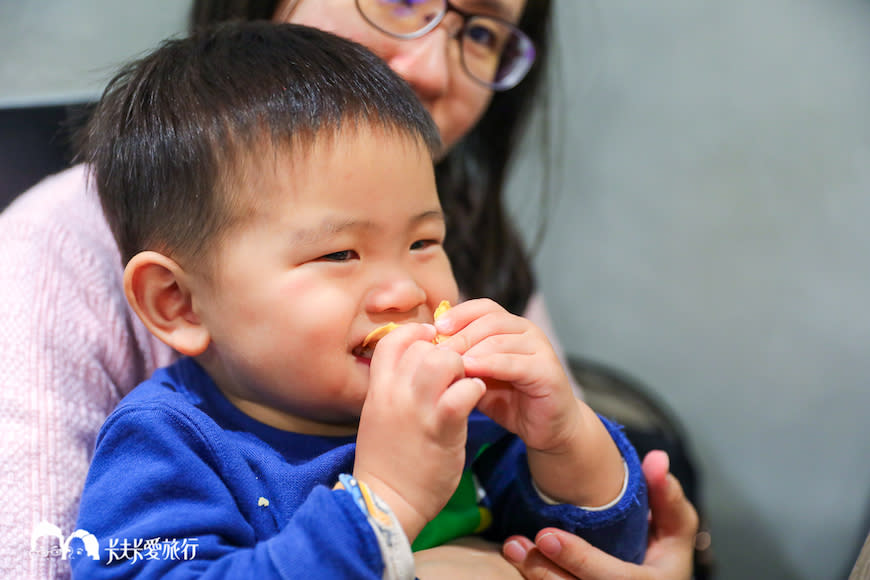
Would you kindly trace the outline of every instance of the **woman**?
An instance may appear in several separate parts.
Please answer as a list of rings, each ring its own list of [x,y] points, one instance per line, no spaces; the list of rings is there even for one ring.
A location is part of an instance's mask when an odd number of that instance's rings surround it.
[[[75,167],[34,186],[0,216],[0,389],[0,415],[5,419],[0,447],[5,468],[0,574],[5,577],[67,577],[65,554],[45,547],[58,545],[33,536],[45,534],[62,539],[70,534],[96,434],[105,417],[125,394],[157,367],[169,363],[175,355],[151,337],[129,312],[121,292],[119,257],[82,167]],[[535,293],[529,264],[520,240],[507,219],[501,196],[507,166],[542,72],[533,66],[521,83],[522,68],[530,63],[525,36],[534,43],[539,65],[545,57],[550,0],[500,0],[493,2],[371,0],[196,1],[192,25],[231,18],[275,18],[320,27],[361,42],[383,58],[410,83],[438,123],[447,150],[437,169],[439,190],[449,219],[450,256],[465,297],[489,296],[547,329],[548,320],[540,298]],[[665,478],[659,464],[660,484],[650,483],[652,504],[661,540],[651,546],[646,565],[628,569],[578,540],[555,532],[541,537],[537,549],[525,538],[506,544],[505,554],[526,578],[547,570],[565,577],[688,578],[689,567],[679,568],[681,560],[691,562],[692,508]],[[499,556],[486,565],[500,578],[506,561]],[[392,28],[391,11],[405,12],[402,27]],[[421,29],[411,16],[421,16],[433,29]],[[507,55],[501,68],[486,56]],[[482,550],[461,553],[479,563]],[[554,538],[562,551],[552,552]]]

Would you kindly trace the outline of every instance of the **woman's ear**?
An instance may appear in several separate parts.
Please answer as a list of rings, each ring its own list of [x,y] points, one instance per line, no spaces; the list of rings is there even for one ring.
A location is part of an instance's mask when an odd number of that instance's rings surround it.
[[[127,264],[124,274],[124,288],[127,299],[136,313],[151,333],[162,341],[182,354],[195,357],[205,351],[210,341],[210,333],[193,310],[192,292],[183,269],[171,258],[154,251],[143,251],[133,257]]]

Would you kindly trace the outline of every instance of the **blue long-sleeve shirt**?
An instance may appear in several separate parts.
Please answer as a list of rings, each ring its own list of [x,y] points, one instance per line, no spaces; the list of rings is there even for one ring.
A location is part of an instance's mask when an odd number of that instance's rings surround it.
[[[103,425],[84,490],[77,527],[93,535],[99,543],[99,561],[83,553],[72,560],[75,576],[90,579],[131,577],[142,578],[382,578],[384,563],[376,536],[366,518],[347,491],[331,489],[341,473],[352,473],[355,447],[354,437],[320,437],[287,432],[259,423],[234,407],[193,360],[185,358],[157,373],[127,396]],[[616,505],[603,511],[585,511],[574,506],[544,504],[532,486],[522,442],[477,412],[470,419],[467,457],[490,502],[494,522],[484,534],[496,540],[517,533],[533,536],[541,527],[554,526],[577,533],[603,549],[626,560],[641,561],[646,544],[647,512],[646,490],[637,456],[618,428],[604,420],[627,462],[629,477],[626,492]]]

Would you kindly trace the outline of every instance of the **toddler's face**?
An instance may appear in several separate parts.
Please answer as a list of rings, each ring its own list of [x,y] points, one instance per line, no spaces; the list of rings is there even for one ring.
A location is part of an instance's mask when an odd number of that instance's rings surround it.
[[[405,136],[388,135],[365,127],[316,142],[309,152],[292,157],[280,150],[256,156],[246,168],[242,194],[260,198],[238,227],[233,227],[218,246],[212,280],[197,279],[194,301],[196,312],[211,333],[212,343],[199,360],[231,401],[252,417],[279,428],[309,433],[336,434],[353,432],[368,388],[369,361],[357,355],[359,345],[371,330],[387,322],[430,322],[440,300],[456,301],[458,292],[443,245],[445,225],[436,190],[431,160],[424,146]]]

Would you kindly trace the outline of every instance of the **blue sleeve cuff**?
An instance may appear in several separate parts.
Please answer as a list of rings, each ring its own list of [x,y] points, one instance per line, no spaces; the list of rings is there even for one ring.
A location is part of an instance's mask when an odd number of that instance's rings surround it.
[[[525,448],[521,440],[515,438],[499,450],[503,455],[492,463],[484,461],[484,472],[480,476],[493,502],[493,539],[501,540],[512,534],[521,534],[531,538],[543,527],[556,527],[578,535],[593,545],[614,556],[627,561],[641,563],[646,551],[648,528],[648,500],[646,484],[638,455],[619,424],[599,416],[618,448],[625,462],[628,473],[624,494],[614,504],[604,509],[588,510],[568,504],[551,505],[544,501],[536,490],[532,481]],[[513,473],[515,477],[507,478],[500,473]],[[580,479],[584,474],[576,474]]]

